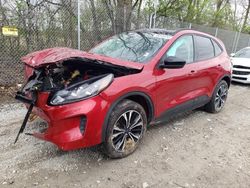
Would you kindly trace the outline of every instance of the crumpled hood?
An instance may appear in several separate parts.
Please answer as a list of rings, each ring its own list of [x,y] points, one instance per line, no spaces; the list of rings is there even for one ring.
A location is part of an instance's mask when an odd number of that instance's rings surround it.
[[[234,66],[235,65],[240,65],[241,66],[250,67],[250,58],[238,58],[234,57],[236,58],[232,57],[231,60]]]
[[[33,52],[21,58],[21,61],[28,65],[29,66],[36,68],[44,65],[49,64],[57,63],[61,61],[73,58],[85,58],[93,60],[97,60],[116,65],[124,67],[127,67],[140,70],[143,68],[143,65],[139,63],[134,62],[124,61],[117,59],[90,53],[74,49],[61,47],[59,48],[52,48],[46,49],[39,51]]]

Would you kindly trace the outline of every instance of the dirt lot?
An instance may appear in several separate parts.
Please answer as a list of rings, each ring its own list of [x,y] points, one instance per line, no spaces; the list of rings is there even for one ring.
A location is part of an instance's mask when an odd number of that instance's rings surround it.
[[[250,101],[249,97],[250,91],[250,86],[244,86],[235,84],[231,87],[228,100],[224,110],[218,114],[209,114],[199,110],[185,114],[167,123],[153,126],[149,129],[141,146],[134,154],[124,159],[116,160],[112,160],[104,156],[95,149],[84,149],[75,151],[67,152],[60,151],[57,147],[47,142],[41,141],[29,136],[21,135],[17,144],[13,146],[13,142],[22,120],[26,111],[22,105],[17,103],[0,105],[0,187],[116,187],[188,187],[250,187]],[[29,124],[26,133],[33,130],[29,130],[40,126],[41,122],[38,120]]]

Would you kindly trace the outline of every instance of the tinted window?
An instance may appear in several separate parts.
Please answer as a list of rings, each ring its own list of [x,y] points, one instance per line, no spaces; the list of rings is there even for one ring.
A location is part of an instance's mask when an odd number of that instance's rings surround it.
[[[99,45],[90,50],[90,52],[106,56],[128,61],[141,62],[143,63],[149,61],[159,50],[172,36],[168,35],[152,33],[134,32],[125,32],[127,33],[122,33],[114,36],[105,41]]]
[[[202,60],[208,59],[214,57],[214,50],[211,40],[209,38],[200,36],[194,36],[195,46],[195,59],[199,61]]]
[[[164,58],[170,56],[174,56],[186,61],[186,63],[188,63],[193,62],[194,58],[193,57],[193,40],[192,36],[183,36],[179,38],[178,38],[168,50]]]
[[[215,52],[215,56],[216,56],[222,53],[222,51],[221,47],[217,44],[218,43],[212,40],[213,42]]]

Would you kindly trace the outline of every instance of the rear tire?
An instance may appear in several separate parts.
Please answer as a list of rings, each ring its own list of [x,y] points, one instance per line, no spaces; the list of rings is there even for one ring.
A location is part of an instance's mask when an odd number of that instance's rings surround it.
[[[136,150],[142,139],[146,130],[147,123],[147,119],[145,111],[141,105],[133,101],[125,99],[120,102],[112,111],[109,118],[105,141],[103,145],[104,147],[104,151],[109,157],[114,158],[122,158],[127,156],[131,154]]]
[[[211,99],[209,103],[205,105],[205,110],[208,112],[212,113],[216,113],[220,112],[223,108],[225,104],[227,98],[228,92],[228,85],[226,81],[225,80],[221,80],[217,85],[215,89]]]

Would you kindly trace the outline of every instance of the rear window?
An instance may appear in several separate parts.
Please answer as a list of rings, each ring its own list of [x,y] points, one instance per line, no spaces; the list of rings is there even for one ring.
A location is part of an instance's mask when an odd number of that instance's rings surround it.
[[[215,56],[217,56],[222,53],[222,49],[221,48],[218,44],[218,43],[213,40],[212,39],[213,43],[215,52],[214,50],[215,54]]]
[[[199,61],[207,59],[214,57],[214,48],[212,43],[210,39],[206,37],[198,36],[194,36],[195,46],[195,60]]]

